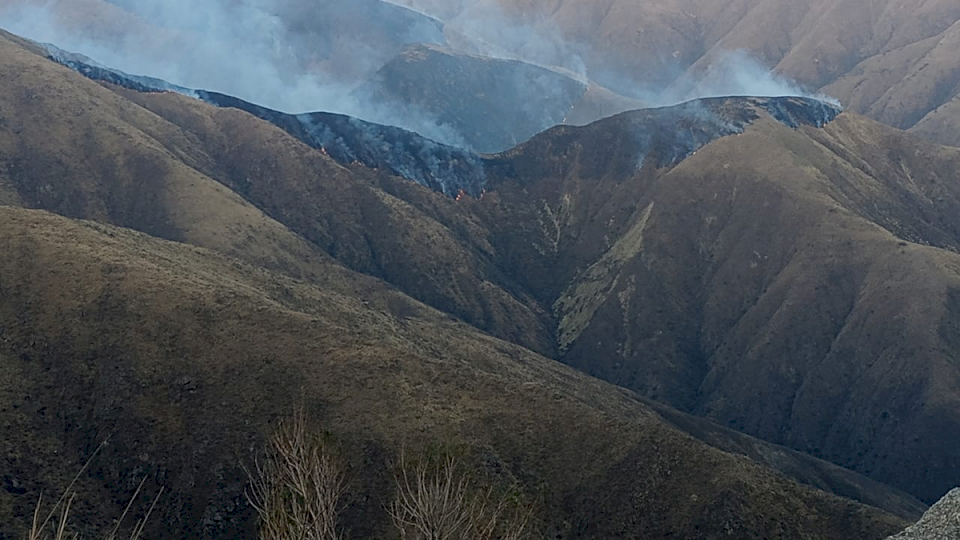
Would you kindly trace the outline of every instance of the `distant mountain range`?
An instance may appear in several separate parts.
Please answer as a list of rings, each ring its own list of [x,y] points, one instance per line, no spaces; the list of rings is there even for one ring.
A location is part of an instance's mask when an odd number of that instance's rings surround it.
[[[819,90],[835,97],[852,110],[901,129],[909,129],[942,144],[960,145],[960,61],[955,53],[960,39],[960,5],[951,0],[929,0],[916,5],[893,0],[863,1],[832,0],[797,2],[782,0],[740,0],[726,3],[707,0],[658,0],[654,2],[573,0],[482,0],[477,2],[421,0],[402,0],[447,21],[448,27],[466,26],[477,30],[476,20],[490,21],[491,28],[479,28],[494,33],[496,21],[508,21],[518,28],[540,29],[542,34],[575,44],[592,79],[628,96],[640,88],[654,95],[664,92],[680,99],[729,51],[745,51],[765,65],[811,90]],[[531,31],[529,41],[517,41],[517,52],[536,50],[533,44],[544,39]]]

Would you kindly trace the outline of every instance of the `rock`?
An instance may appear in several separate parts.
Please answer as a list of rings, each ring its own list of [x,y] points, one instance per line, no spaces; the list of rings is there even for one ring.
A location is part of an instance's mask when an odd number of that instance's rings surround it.
[[[951,491],[927,511],[917,523],[898,534],[890,537],[886,540],[954,540],[960,537],[960,487]]]

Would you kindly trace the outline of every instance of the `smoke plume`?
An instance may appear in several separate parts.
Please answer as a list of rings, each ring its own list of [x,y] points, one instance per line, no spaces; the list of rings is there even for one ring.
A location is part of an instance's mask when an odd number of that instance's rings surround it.
[[[591,79],[584,46],[566,39],[545,17],[521,22],[485,2],[411,0],[394,2],[375,0],[207,0],[8,0],[0,5],[0,27],[22,36],[86,56],[103,65],[133,74],[159,78],[179,86],[225,93],[283,112],[330,111],[415,131],[440,142],[462,146],[461,126],[446,125],[414,106],[383,101],[356,89],[394,56],[413,43],[436,44],[479,55],[523,61],[549,67],[582,83]],[[653,105],[665,105],[700,97],[737,94],[758,96],[809,95],[796,85],[777,76],[742,52],[733,52],[714,63],[701,77],[681,79],[669,88],[646,88],[625,81],[623,92]],[[604,74],[604,80],[635,80],[632,74]],[[426,14],[433,12],[445,22]]]

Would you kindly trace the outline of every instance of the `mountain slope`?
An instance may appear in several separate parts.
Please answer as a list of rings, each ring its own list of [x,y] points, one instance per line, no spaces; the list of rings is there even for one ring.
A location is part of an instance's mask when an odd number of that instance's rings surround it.
[[[500,180],[492,182],[484,199],[473,204],[494,232],[495,244],[541,304],[553,306],[562,360],[589,373],[750,434],[819,456],[933,501],[960,481],[960,464],[950,449],[960,443],[952,435],[960,399],[954,329],[957,323],[956,292],[960,277],[960,198],[960,151],[936,146],[855,115],[843,114],[823,125],[820,111],[786,124],[777,100],[725,100],[704,101],[699,107],[628,113],[582,128],[555,128],[497,159]]]
[[[912,131],[931,140],[960,148],[960,110],[960,97],[956,97],[948,103],[932,111],[912,128]]]
[[[308,153],[265,150],[262,127],[252,139],[242,116],[226,111],[215,114],[231,121],[196,122],[208,110],[179,95],[120,93],[168,119],[200,141],[222,140],[207,151],[215,160],[208,174],[349,267],[384,279],[417,298],[497,335],[562,360],[587,372],[760,437],[823,457],[931,500],[958,481],[949,438],[931,436],[953,417],[949,405],[942,415],[938,403],[957,399],[942,373],[952,376],[948,333],[931,333],[925,329],[949,327],[953,312],[925,308],[908,330],[886,320],[915,310],[913,298],[937,297],[949,289],[923,288],[936,282],[895,276],[930,275],[927,262],[892,264],[886,257],[900,251],[902,240],[957,250],[953,164],[957,156],[848,115],[833,123],[839,111],[830,105],[807,99],[713,100],[623,115],[582,129],[558,128],[515,150],[486,160],[483,175],[490,191],[479,201],[465,199],[458,206],[380,174],[353,169],[363,182],[342,181],[332,193],[319,182],[293,181],[312,174],[299,164]],[[360,215],[344,211],[344,204],[304,209],[303,200],[380,200],[368,183],[389,191],[389,213],[363,202]],[[857,298],[882,284],[907,280],[909,284],[882,298],[881,315],[852,320],[875,308]],[[840,375],[824,373],[852,348],[844,377],[866,378],[871,383],[833,385]],[[894,336],[904,344],[870,348],[846,342],[878,334]],[[268,183],[250,183],[247,170],[270,171]],[[910,370],[911,377],[891,381],[890,368]],[[283,126],[285,118],[240,105]],[[916,461],[896,458],[907,447]],[[704,185],[719,188],[712,202]],[[927,371],[945,362],[945,372]],[[183,115],[192,106],[203,114]],[[880,387],[891,394],[871,394]]]
[[[292,281],[205,251],[98,224],[74,222],[40,212],[1,207],[2,234],[10,255],[0,265],[5,424],[18,436],[3,441],[14,486],[24,486],[19,496],[3,493],[4,506],[25,523],[38,484],[54,488],[101,439],[111,439],[95,469],[81,482],[81,503],[75,509],[87,535],[108,523],[112,499],[125,493],[134,475],[147,473],[151,489],[164,484],[170,491],[152,531],[155,535],[213,537],[249,535],[250,510],[243,502],[244,475],[240,468],[276,416],[288,411],[297,387],[311,409],[348,449],[355,476],[348,515],[354,534],[370,538],[386,528],[387,460],[399,443],[444,437],[469,443],[500,477],[516,478],[522,486],[545,486],[545,519],[560,537],[605,538],[671,534],[722,537],[724,528],[745,536],[880,538],[903,523],[869,509],[792,484],[744,459],[714,450],[682,434],[630,396],[514,346],[484,336],[425,307],[411,304],[401,318],[365,305],[364,299]]]
[[[99,86],[7,42],[1,42],[2,72],[22,75],[4,77],[3,110],[17,113],[4,119],[8,128],[0,138],[2,183],[22,205],[132,228],[160,237],[206,247],[301,278],[320,279],[327,270],[320,262],[334,258],[350,268],[386,279],[423,300],[501,336],[545,352],[554,349],[547,325],[548,316],[519,290],[511,290],[510,280],[490,262],[490,248],[483,232],[469,219],[446,210],[420,210],[376,188],[381,176],[389,183],[397,180],[387,174],[360,167],[350,169],[300,143],[278,129],[235,109],[216,109],[175,94],[158,95],[129,93],[131,97],[159,103],[157,111],[171,113],[173,123]],[[426,197],[446,198],[439,194],[426,193]]]

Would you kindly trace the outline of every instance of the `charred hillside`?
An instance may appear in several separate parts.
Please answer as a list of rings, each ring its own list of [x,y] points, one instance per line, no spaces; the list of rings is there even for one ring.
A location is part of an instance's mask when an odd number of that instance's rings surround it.
[[[434,142],[415,133],[394,127],[381,125],[338,114],[317,112],[292,115],[269,109],[228,95],[176,86],[159,79],[128,74],[96,64],[87,58],[47,46],[51,59],[93,80],[108,83],[139,92],[175,92],[196,98],[213,105],[238,109],[270,122],[311,147],[322,150],[341,164],[360,163],[372,169],[386,169],[392,173],[451,196],[463,191],[477,197],[486,183],[483,168],[479,157],[470,152]]]
[[[261,107],[226,95],[198,90],[197,94],[202,101],[221,107],[231,107],[250,113],[279,127],[301,141],[326,153],[341,164],[359,163],[371,169],[382,169],[450,196],[455,196],[462,191],[473,196],[478,196],[487,182],[480,157],[471,152],[438,143],[407,130],[367,122],[348,116],[321,112],[290,115]]]
[[[568,175],[574,167],[590,167],[586,174],[629,178],[648,165],[653,170],[660,171],[674,167],[706,145],[723,137],[742,134],[746,128],[763,117],[771,118],[787,127],[795,129],[804,126],[821,128],[836,118],[843,111],[840,107],[817,99],[798,97],[735,97],[701,99],[670,107],[645,109],[623,113],[587,126],[557,126],[530,141],[491,160],[491,167],[498,167],[498,177],[520,181],[533,176],[544,176],[534,171],[529,175],[516,168],[524,165],[523,155],[537,156],[531,167],[551,167],[554,163],[566,169],[549,171],[558,176]],[[555,153],[559,159],[539,159]]]

